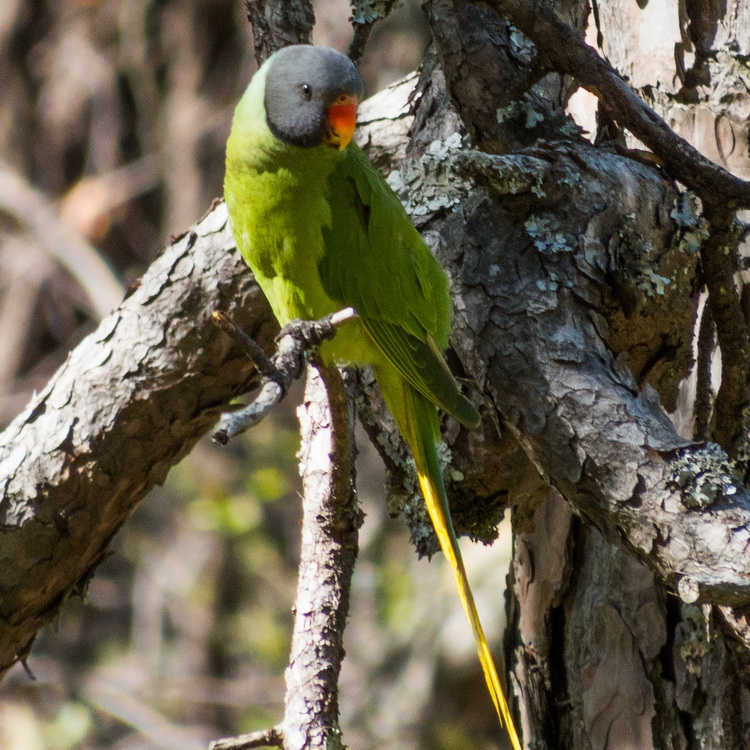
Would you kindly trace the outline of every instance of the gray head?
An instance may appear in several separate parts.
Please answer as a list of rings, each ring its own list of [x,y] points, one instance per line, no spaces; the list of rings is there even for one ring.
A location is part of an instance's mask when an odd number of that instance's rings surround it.
[[[265,88],[265,107],[267,124],[275,136],[286,143],[302,147],[313,147],[325,143],[341,148],[345,147],[351,138],[356,117],[356,105],[362,94],[363,86],[357,69],[348,57],[334,49],[307,45],[299,45],[282,48],[269,59]]]

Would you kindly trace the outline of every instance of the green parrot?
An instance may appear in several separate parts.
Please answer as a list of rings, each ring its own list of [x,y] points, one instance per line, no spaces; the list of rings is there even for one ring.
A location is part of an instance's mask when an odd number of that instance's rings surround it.
[[[461,600],[473,631],[483,671],[500,720],[507,727],[514,750],[521,748],[475,606],[451,518],[436,446],[440,436],[438,407],[471,429],[480,426],[480,415],[461,393],[443,358],[451,325],[451,303],[447,277],[410,221],[396,195],[352,140],[363,83],[354,64],[343,53],[327,48],[302,45],[283,48],[271,56],[256,73],[236,109],[226,152],[225,198],[235,240],[282,326],[294,319],[317,319],[351,306],[358,316],[341,326],[334,338],[320,347],[324,362],[371,365],[384,399],[414,457],[421,488],[434,529],[455,576]]]

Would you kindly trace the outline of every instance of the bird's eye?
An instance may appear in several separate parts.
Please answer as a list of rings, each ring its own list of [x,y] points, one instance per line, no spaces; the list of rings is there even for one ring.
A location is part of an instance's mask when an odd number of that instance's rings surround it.
[[[301,87],[302,94],[306,100],[310,100],[312,97],[312,87],[308,84],[304,82]]]

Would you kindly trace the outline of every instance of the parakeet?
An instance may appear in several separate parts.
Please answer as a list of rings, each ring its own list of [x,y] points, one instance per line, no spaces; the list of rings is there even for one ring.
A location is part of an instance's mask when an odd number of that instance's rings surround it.
[[[451,304],[447,278],[411,222],[393,191],[352,140],[363,83],[354,64],[343,53],[327,48],[302,45],[283,48],[271,56],[256,73],[236,109],[226,152],[225,196],[234,238],[282,326],[294,319],[316,319],[350,306],[359,316],[343,325],[332,340],[322,345],[320,354],[328,362],[371,365],[386,403],[414,457],[421,489],[442,550],[452,566],[462,604],[472,627],[485,677],[500,720],[506,725],[514,750],[521,749],[476,609],[453,527],[437,450],[440,437],[438,407],[472,429],[480,424],[480,415],[460,391],[443,358],[451,325]]]

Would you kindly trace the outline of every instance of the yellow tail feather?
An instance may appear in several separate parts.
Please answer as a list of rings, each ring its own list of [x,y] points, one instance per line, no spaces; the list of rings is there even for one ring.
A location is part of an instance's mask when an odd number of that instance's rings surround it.
[[[482,628],[459,548],[449,526],[452,522],[446,517],[437,487],[430,477],[418,469],[418,476],[421,488],[430,517],[442,549],[449,562],[457,584],[459,596],[473,632],[480,661],[491,696],[502,725],[506,727],[513,750],[522,750],[504,694],[495,665]]]

